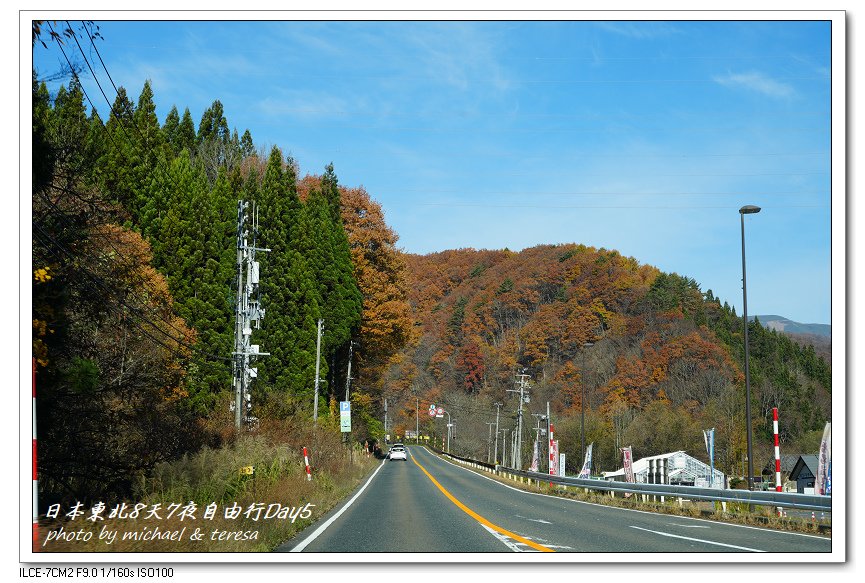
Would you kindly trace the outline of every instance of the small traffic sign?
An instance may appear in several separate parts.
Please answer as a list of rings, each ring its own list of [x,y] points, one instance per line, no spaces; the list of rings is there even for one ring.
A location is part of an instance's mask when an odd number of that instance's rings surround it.
[[[341,432],[351,432],[351,422],[350,401],[341,401],[340,404],[340,428]]]

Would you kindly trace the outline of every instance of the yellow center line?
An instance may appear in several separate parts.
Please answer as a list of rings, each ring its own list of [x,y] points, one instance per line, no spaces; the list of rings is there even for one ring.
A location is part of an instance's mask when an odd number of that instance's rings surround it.
[[[555,552],[554,550],[534,542],[509,531],[492,523],[483,517],[471,510],[457,499],[448,491],[416,460],[416,456],[412,454],[411,459],[443,494],[460,509],[480,523],[504,535],[520,542],[542,552]]]

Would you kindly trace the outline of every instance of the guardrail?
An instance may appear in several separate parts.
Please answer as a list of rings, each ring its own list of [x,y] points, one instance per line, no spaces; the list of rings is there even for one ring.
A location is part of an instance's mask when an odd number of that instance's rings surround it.
[[[832,502],[831,497],[784,492],[719,489],[646,483],[633,483],[555,476],[542,473],[518,470],[499,465],[494,469],[498,475],[509,475],[571,487],[578,487],[597,491],[673,497],[694,500],[745,503],[751,505],[762,505],[816,511],[831,512]]]

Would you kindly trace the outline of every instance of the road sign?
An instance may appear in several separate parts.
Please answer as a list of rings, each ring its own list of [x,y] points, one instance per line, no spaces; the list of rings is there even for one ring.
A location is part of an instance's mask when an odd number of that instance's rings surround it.
[[[340,404],[340,426],[341,432],[351,432],[351,422],[350,401],[341,401]]]
[[[429,410],[429,416],[435,416],[436,414],[436,408],[434,404],[431,404]]]

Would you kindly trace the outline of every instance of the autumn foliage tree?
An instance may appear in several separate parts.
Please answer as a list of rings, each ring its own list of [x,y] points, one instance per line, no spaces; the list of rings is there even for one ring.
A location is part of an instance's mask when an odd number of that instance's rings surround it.
[[[595,434],[610,442],[597,445],[610,470],[617,463],[619,446],[633,445],[638,456],[665,453],[667,448],[684,449],[704,459],[700,428],[717,427],[716,438],[728,472],[743,453],[737,411],[744,406],[741,355],[741,322],[730,308],[703,294],[694,279],[663,272],[613,251],[578,245],[541,245],[518,252],[463,249],[424,255],[406,255],[409,279],[409,300],[418,325],[418,334],[388,376],[394,384],[412,369],[415,387],[448,401],[468,392],[495,413],[491,403],[508,398],[518,372],[528,374],[533,382],[531,412],[545,414],[545,401],[549,399],[555,417],[578,418],[584,410],[595,425]],[[761,363],[752,363],[752,389],[756,385],[755,408],[771,413],[771,403],[783,402],[803,414],[790,426],[797,435],[806,435],[805,427],[819,427],[828,406],[829,370],[806,350],[797,351],[796,344],[771,336],[756,322],[752,324],[752,355],[760,354]]]

